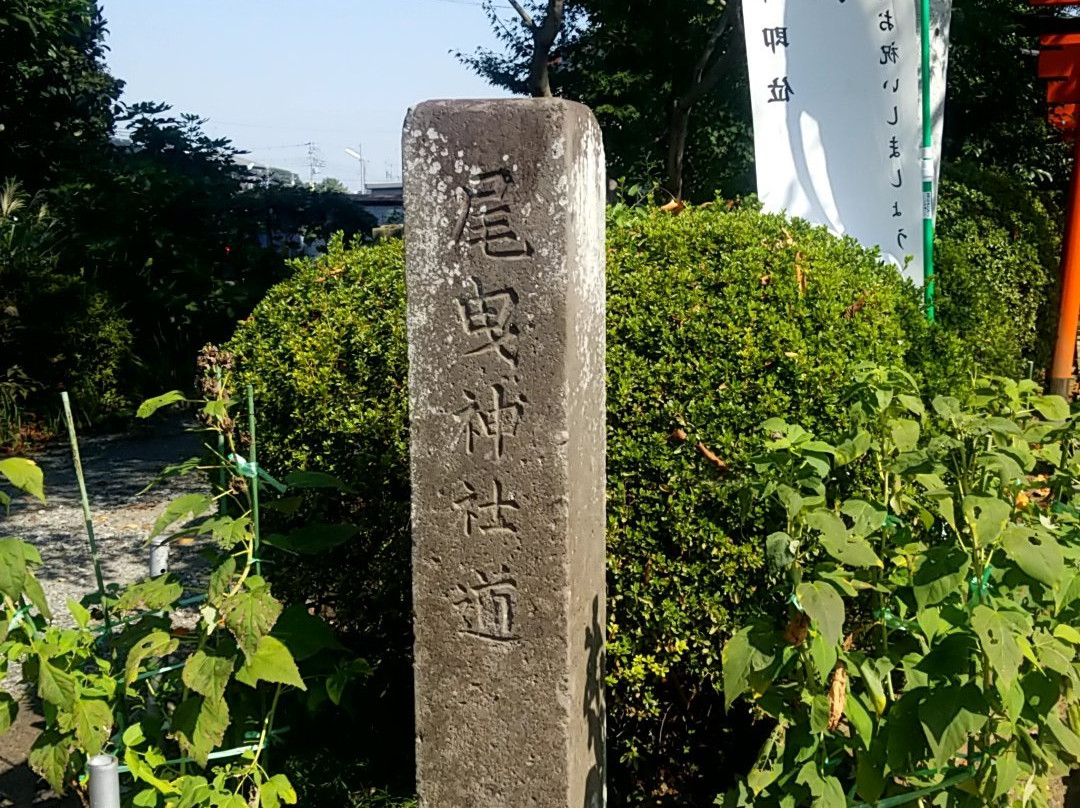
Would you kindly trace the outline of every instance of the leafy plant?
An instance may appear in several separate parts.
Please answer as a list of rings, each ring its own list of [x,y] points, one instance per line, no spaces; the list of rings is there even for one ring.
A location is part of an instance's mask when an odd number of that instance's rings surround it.
[[[46,727],[31,749],[29,763],[57,792],[77,788],[87,759],[105,750],[118,755],[134,782],[127,799],[139,808],[212,806],[273,808],[296,802],[296,792],[284,773],[271,773],[267,761],[282,701],[303,692],[308,708],[340,702],[351,681],[366,674],[367,664],[344,653],[328,625],[301,604],[286,605],[276,598],[260,572],[263,561],[259,519],[259,480],[281,493],[335,483],[329,476],[297,472],[281,483],[241,454],[228,391],[229,371],[206,386],[210,396],[199,403],[202,420],[217,441],[208,446],[209,460],[191,459],[165,470],[164,476],[208,472],[221,481],[212,493],[185,493],[166,507],[154,524],[150,538],[174,542],[204,537],[212,567],[205,589],[189,592],[169,574],[121,588],[114,585],[80,603],[67,602],[75,628],[61,628],[53,619],[34,570],[42,561],[34,547],[17,539],[0,539],[1,661],[21,663],[23,675],[43,704]],[[41,472],[27,460],[0,460],[0,470],[15,484],[41,496]],[[185,398],[175,391],[143,403],[141,417]],[[0,700],[0,731],[11,724],[17,704],[5,693]],[[262,503],[268,508],[282,501],[280,496]]]
[[[722,649],[726,705],[745,695],[772,729],[750,774],[725,797],[724,805],[843,807],[858,799],[871,803],[896,794],[952,806],[1047,805],[1047,780],[1080,761],[1080,634],[1075,627],[1080,619],[1080,458],[1077,454],[1077,417],[1062,398],[1042,395],[1036,383],[998,378],[979,380],[969,402],[943,395],[925,403],[910,375],[895,369],[865,368],[847,393],[848,429],[830,442],[782,419],[765,421],[766,449],[753,461],[754,477],[744,490],[746,507],[765,509],[768,527],[758,537],[772,572],[766,609],[734,634]]]

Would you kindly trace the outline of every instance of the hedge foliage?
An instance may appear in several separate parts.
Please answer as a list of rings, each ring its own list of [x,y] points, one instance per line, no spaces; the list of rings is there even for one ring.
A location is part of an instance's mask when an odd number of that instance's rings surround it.
[[[839,391],[857,363],[908,364],[936,390],[960,383],[969,369],[955,339],[924,323],[917,291],[852,240],[839,240],[802,222],[718,204],[674,216],[660,211],[613,208],[609,221],[608,261],[609,701],[611,792],[616,804],[643,800],[710,801],[756,746],[731,735],[737,720],[725,719],[718,693],[720,647],[763,578],[760,548],[742,538],[755,532],[739,524],[724,482],[757,448],[757,424],[776,414],[821,430],[841,423]],[[328,558],[299,562],[275,574],[286,586],[332,608],[369,658],[383,661],[383,702],[398,739],[381,747],[411,777],[408,479],[403,253],[400,241],[350,249],[337,238],[325,257],[296,265],[296,275],[274,288],[232,338],[241,380],[253,383],[260,408],[260,458],[270,468],[309,468],[335,473],[357,492],[305,503],[302,515],[348,515],[361,529],[360,536]]]
[[[936,260],[938,321],[967,343],[982,373],[1020,377],[1027,376],[1029,360],[1039,372],[1048,365],[1055,326],[1061,227],[1055,209],[1047,204],[1045,196],[1019,185],[1015,180],[983,170],[955,167],[943,176],[937,222]]]

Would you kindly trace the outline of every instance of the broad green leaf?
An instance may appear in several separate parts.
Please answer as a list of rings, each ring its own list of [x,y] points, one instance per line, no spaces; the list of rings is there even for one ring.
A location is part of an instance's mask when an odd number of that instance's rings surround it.
[[[320,489],[331,488],[339,490],[345,493],[353,493],[352,489],[336,477],[327,473],[315,471],[294,471],[285,476],[284,482],[289,488],[300,489]]]
[[[147,418],[159,409],[165,406],[176,403],[186,401],[185,396],[181,391],[173,390],[158,396],[143,401],[138,408],[136,414],[137,418]]]
[[[133,748],[137,747],[147,740],[143,731],[141,723],[137,722],[128,726],[124,731],[122,735],[123,746]]]
[[[869,713],[859,697],[852,693],[849,693],[844,706],[844,713],[852,728],[855,737],[859,739],[865,749],[869,749],[873,733],[873,722]]]
[[[925,406],[919,397],[906,394],[900,394],[896,397],[906,409],[913,414],[920,417],[925,414]]]
[[[249,588],[223,600],[219,608],[226,625],[236,639],[245,656],[249,661],[255,655],[261,639],[270,632],[282,610],[281,604],[265,589],[253,591]]]
[[[734,700],[744,693],[749,687],[748,680],[751,667],[751,655],[750,634],[752,630],[752,626],[746,626],[739,630],[725,643],[721,655],[725,709],[729,709]]]
[[[849,532],[842,519],[834,513],[827,511],[816,511],[806,516],[806,521],[809,526],[820,531],[820,543],[824,550],[832,557],[844,564],[855,567],[883,567],[882,563],[866,539],[854,533]]]
[[[356,526],[348,525],[311,524],[293,531],[287,535],[273,534],[266,537],[266,543],[284,550],[302,554],[315,554],[325,552],[349,541],[360,531]]]
[[[872,703],[878,716],[883,714],[887,705],[887,700],[882,681],[869,659],[865,659],[858,664],[857,669],[866,687]]]
[[[1020,769],[1016,750],[1011,747],[1005,751],[994,755],[994,788],[990,796],[991,800],[997,800],[1009,793],[1016,785],[1019,779]]]
[[[0,594],[7,596],[18,604],[24,591],[28,569],[21,539],[13,538],[0,538]]]
[[[962,594],[970,564],[970,556],[954,544],[934,546],[916,560],[913,578],[913,590],[919,609],[940,603],[958,592]]]
[[[889,767],[894,771],[909,771],[930,755],[929,745],[922,729],[918,709],[920,704],[926,695],[927,688],[914,688],[906,691],[890,706],[885,724],[887,730],[886,745],[886,753]]]
[[[870,448],[872,444],[871,434],[863,429],[858,429],[853,436],[846,439],[837,446],[835,455],[837,467],[842,466],[852,462],[865,454]]]
[[[5,476],[13,486],[44,502],[45,498],[43,486],[43,472],[33,461],[23,458],[7,458],[0,461],[0,475]]]
[[[234,658],[209,655],[204,650],[198,650],[187,659],[182,670],[182,680],[192,691],[212,699],[223,699],[225,689],[232,674],[235,663]]]
[[[833,776],[826,776],[823,781],[823,789],[822,793],[812,804],[812,808],[846,808],[847,803],[843,787],[839,780]]]
[[[811,659],[819,680],[823,684],[827,681],[835,666],[838,654],[836,644],[827,642],[822,634],[816,634],[809,640],[809,648]]]
[[[818,694],[812,697],[809,724],[811,732],[818,734],[826,732],[828,727],[829,717],[829,699],[827,695],[822,694]]]
[[[913,419],[900,418],[890,421],[890,430],[892,441],[900,452],[907,452],[914,451],[917,447],[921,431],[919,423]]]
[[[1054,710],[1046,718],[1046,726],[1055,742],[1073,762],[1080,761],[1080,737],[1061,721]]]
[[[971,621],[975,631],[994,671],[1002,678],[1006,686],[1016,677],[1022,660],[1021,650],[1006,621],[993,609],[981,604],[973,609]]]
[[[71,710],[76,698],[76,681],[73,675],[53,665],[46,659],[40,659],[38,674],[38,696],[44,701],[65,710]]]
[[[210,509],[213,503],[212,499],[208,494],[190,493],[181,496],[169,504],[155,522],[149,538],[152,539],[161,534],[175,523],[185,517],[192,518],[198,517]]]
[[[223,561],[210,575],[207,599],[209,603],[216,607],[220,607],[226,595],[233,585],[233,580],[236,573],[236,560],[230,556]]]
[[[947,763],[966,742],[970,736],[978,732],[988,719],[989,705],[976,685],[939,685],[931,688],[918,708],[919,717],[933,754],[933,764],[940,767]]]
[[[168,781],[158,778],[151,767],[135,750],[129,747],[124,750],[124,763],[128,768],[133,778],[147,783],[163,794],[176,794],[176,788]]]
[[[837,644],[841,640],[845,613],[843,601],[835,588],[825,582],[801,583],[795,592],[804,610],[810,617],[814,626],[830,644]]]
[[[183,586],[177,581],[166,575],[129,586],[122,591],[113,606],[117,611],[124,612],[140,610],[155,611],[169,607],[183,595]]]
[[[52,620],[53,616],[47,602],[44,591],[40,583],[31,570],[27,569],[24,587],[24,591],[27,598],[37,609],[39,613],[48,620]]]
[[[15,721],[19,708],[18,701],[10,694],[0,689],[0,735],[7,731]]]
[[[1021,525],[1009,525],[1004,533],[1002,544],[1005,553],[1028,575],[1036,580],[1051,586],[1060,581],[1065,572],[1064,556],[1061,547],[1053,536],[1047,531],[1037,530]]]
[[[963,498],[962,507],[965,520],[975,539],[977,546],[988,547],[1001,535],[1011,513],[1012,508],[1008,503],[995,497],[989,497],[970,495]]]
[[[840,511],[854,520],[851,530],[856,536],[867,537],[876,532],[884,525],[887,514],[886,510],[877,503],[855,498],[844,502]]]
[[[1041,665],[1067,677],[1073,674],[1072,667],[1072,661],[1076,651],[1069,645],[1055,638],[1048,633],[1040,629],[1034,635],[1035,652]]]
[[[263,681],[290,685],[303,690],[307,689],[292,657],[285,645],[272,636],[268,635],[260,639],[255,655],[247,660],[236,674],[236,680],[255,688],[257,681]]]
[[[274,775],[261,785],[259,789],[260,808],[278,808],[282,803],[292,805],[297,804],[297,795],[286,775],[278,773]]]
[[[302,661],[325,649],[344,650],[344,646],[337,641],[331,628],[324,620],[308,613],[307,609],[301,604],[294,604],[285,609],[274,624],[271,635],[282,641],[297,661]]]
[[[89,625],[91,618],[91,614],[86,608],[70,598],[67,602],[68,609],[77,626],[81,629],[85,629]]]
[[[1032,401],[1034,408],[1046,419],[1050,421],[1061,421],[1067,419],[1070,414],[1070,407],[1068,402],[1063,397],[1056,395],[1045,395],[1035,397]]]
[[[89,758],[100,753],[105,742],[111,736],[114,719],[111,709],[105,701],[98,699],[79,698],[75,702],[72,710],[74,718],[74,725],[76,736],[83,750]]]
[[[1053,631],[1053,636],[1075,645],[1080,645],[1080,632],[1072,626],[1065,624],[1058,624]]]
[[[798,542],[785,532],[774,532],[766,538],[766,557],[770,571],[777,572],[783,571],[795,560]]]
[[[794,489],[787,485],[782,484],[777,486],[776,495],[783,505],[787,516],[789,520],[794,520],[801,511],[803,507],[804,503],[803,497]]]
[[[179,644],[179,640],[162,631],[154,631],[141,639],[130,649],[125,665],[125,685],[131,685],[139,675],[142,663],[149,658],[159,658],[174,652]]]
[[[230,721],[228,706],[223,699],[209,699],[202,696],[191,696],[177,707],[173,715],[172,727],[182,750],[201,766],[206,767],[209,753],[221,744]]]
[[[136,793],[132,800],[132,805],[136,808],[158,808],[160,793],[155,789],[151,787],[142,790]]]
[[[1060,688],[1056,679],[1041,671],[1033,670],[1025,673],[1019,680],[1022,696],[1022,710],[1025,717],[1037,723],[1044,721],[1048,715],[1056,710],[1060,699]]]
[[[54,791],[61,795],[65,793],[67,782],[66,774],[70,756],[69,749],[69,740],[52,730],[47,730],[35,740],[28,754],[28,761],[31,767],[37,774],[45,779]]]
[[[950,421],[960,416],[962,412],[962,408],[958,399],[950,396],[938,396],[933,399],[931,403],[936,413],[942,418]]]
[[[875,738],[868,751],[856,750],[856,767],[855,786],[857,794],[868,803],[875,803],[884,792],[886,783],[886,747],[883,739],[879,736]]]

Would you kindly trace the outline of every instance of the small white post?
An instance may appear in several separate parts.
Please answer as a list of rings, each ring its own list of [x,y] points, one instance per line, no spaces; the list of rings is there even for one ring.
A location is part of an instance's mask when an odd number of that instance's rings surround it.
[[[150,544],[149,561],[149,573],[150,577],[156,577],[169,571],[169,545],[166,537],[158,536],[151,540]]]
[[[89,800],[90,808],[121,808],[119,782],[118,762],[116,757],[112,755],[100,754],[93,757],[88,761],[89,779]]]

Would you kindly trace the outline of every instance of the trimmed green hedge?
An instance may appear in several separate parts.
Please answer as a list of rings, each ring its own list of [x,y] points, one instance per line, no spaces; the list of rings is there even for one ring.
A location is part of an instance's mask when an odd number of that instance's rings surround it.
[[[1060,252],[1060,223],[1041,195],[1002,175],[980,169],[954,168],[944,175],[936,230],[937,320],[967,343],[982,373],[1027,377],[1029,360],[1039,372],[1048,365],[1056,324],[1056,306]]]
[[[745,541],[721,464],[736,471],[755,448],[757,424],[774,415],[824,430],[841,422],[839,391],[857,363],[907,364],[933,388],[954,386],[969,371],[955,340],[926,324],[919,309],[919,293],[852,240],[840,240],[801,222],[718,204],[673,216],[656,210],[613,209],[608,221],[608,466],[610,785],[613,804],[662,800],[708,803],[757,746],[733,735],[740,722],[724,715],[718,694],[720,649],[740,611],[763,583],[761,548]],[[377,748],[411,777],[408,480],[403,252],[400,241],[350,249],[335,239],[325,257],[297,265],[295,276],[274,288],[232,339],[240,381],[254,384],[260,412],[261,459],[272,470],[304,468],[332,471],[358,490],[356,496],[309,501],[304,514],[345,516],[361,527],[360,537],[331,555],[278,568],[275,584],[331,607],[365,654],[383,664],[379,701],[397,735]]]

